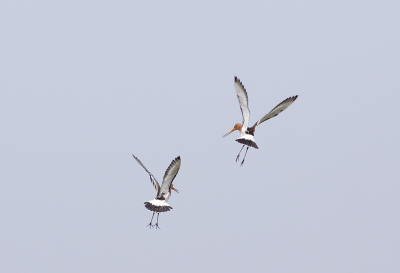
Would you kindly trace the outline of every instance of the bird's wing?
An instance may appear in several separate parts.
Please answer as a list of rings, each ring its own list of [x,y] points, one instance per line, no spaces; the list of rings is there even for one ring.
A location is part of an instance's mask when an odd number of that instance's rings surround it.
[[[160,189],[160,188],[159,184],[155,178],[147,169],[139,159],[132,154],[133,156],[136,160],[145,170],[150,176],[150,179],[157,192],[157,194],[159,193]]]
[[[248,96],[245,88],[239,79],[235,76],[235,88],[242,114],[243,118],[242,127],[244,131],[247,129],[249,121],[250,115],[250,111],[248,105]]]
[[[298,95],[292,97],[290,97],[284,100],[280,103],[267,114],[260,119],[255,125],[257,126],[261,123],[267,120],[276,116],[287,108],[297,99]]]
[[[165,193],[169,192],[170,188],[170,186],[175,178],[179,170],[181,165],[181,160],[179,155],[178,157],[173,160],[167,169],[164,176],[162,185],[160,190],[159,195],[165,194]]]

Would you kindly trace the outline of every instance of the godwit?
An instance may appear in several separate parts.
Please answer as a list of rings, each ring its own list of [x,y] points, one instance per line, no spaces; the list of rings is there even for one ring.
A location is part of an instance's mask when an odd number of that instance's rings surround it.
[[[255,123],[252,127],[248,127],[250,112],[248,105],[248,96],[245,88],[239,79],[235,75],[235,88],[242,114],[243,118],[242,124],[239,123],[235,124],[233,129],[222,137],[225,137],[234,131],[239,130],[241,135],[242,136],[235,140],[243,145],[238,155],[237,154],[236,162],[238,161],[241,152],[245,145],[247,146],[246,152],[242,162],[241,163],[241,167],[243,164],[249,147],[252,147],[258,149],[258,147],[254,139],[254,135],[256,127],[263,122],[271,118],[277,116],[281,112],[287,108],[297,99],[297,95],[286,99],[280,103],[267,114]]]
[[[167,202],[171,195],[171,189],[178,193],[179,191],[174,188],[172,183],[176,176],[180,168],[181,162],[180,156],[176,157],[171,163],[164,174],[162,186],[161,187],[155,178],[147,169],[139,159],[133,155],[133,156],[137,161],[146,171],[150,175],[150,179],[157,192],[156,198],[144,203],[147,209],[153,212],[152,218],[150,224],[149,222],[150,229],[153,227],[159,228],[158,221],[159,213],[164,212],[170,211],[172,208]],[[157,223],[154,225],[152,225],[152,221],[155,213],[157,213]]]

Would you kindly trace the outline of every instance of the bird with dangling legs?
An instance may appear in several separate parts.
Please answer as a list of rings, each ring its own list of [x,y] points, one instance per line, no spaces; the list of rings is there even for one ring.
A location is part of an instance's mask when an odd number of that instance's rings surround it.
[[[254,135],[256,127],[263,122],[267,120],[276,116],[287,108],[296,100],[298,96],[293,96],[288,98],[284,100],[275,107],[267,114],[265,115],[259,120],[251,127],[248,127],[250,115],[250,112],[248,104],[248,97],[247,92],[244,86],[239,79],[235,76],[234,80],[235,90],[238,98],[243,120],[242,124],[236,123],[233,129],[223,136],[224,138],[228,135],[236,130],[240,132],[240,137],[235,140],[243,145],[238,155],[237,154],[236,163],[239,160],[241,152],[245,146],[247,146],[245,154],[240,166],[243,166],[249,147],[254,147],[252,148],[259,149],[254,139]]]
[[[147,169],[139,159],[133,155],[136,160],[145,170],[150,176],[150,180],[155,188],[157,192],[156,198],[144,203],[147,209],[153,212],[153,214],[150,223],[145,227],[149,226],[150,228],[155,227],[156,229],[160,229],[158,222],[159,215],[160,213],[169,211],[173,208],[167,203],[171,195],[171,190],[175,190],[178,194],[179,192],[172,184],[180,168],[181,164],[181,160],[179,156],[173,160],[167,169],[164,175],[163,180],[161,187],[155,178]],[[153,219],[156,212],[157,214],[157,221],[155,225],[152,224]]]

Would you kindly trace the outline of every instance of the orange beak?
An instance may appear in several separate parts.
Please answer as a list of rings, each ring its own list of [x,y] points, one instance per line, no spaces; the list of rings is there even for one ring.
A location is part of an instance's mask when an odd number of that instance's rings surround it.
[[[174,189],[173,185],[171,185],[171,189],[178,193],[180,192],[175,188]]]
[[[231,133],[237,129],[235,128],[233,128],[233,129],[221,137],[223,137],[223,138],[230,134]]]

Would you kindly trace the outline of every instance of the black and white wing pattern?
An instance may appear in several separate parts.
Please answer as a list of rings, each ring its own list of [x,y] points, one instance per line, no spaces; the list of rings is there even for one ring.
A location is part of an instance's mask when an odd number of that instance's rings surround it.
[[[235,76],[235,88],[242,114],[243,118],[242,126],[244,131],[247,129],[249,121],[250,115],[250,111],[248,105],[248,96],[245,88],[239,79]]]
[[[160,188],[159,184],[155,178],[147,169],[139,159],[132,154],[133,156],[136,160],[145,170],[150,176],[150,179],[157,192],[157,196],[158,195],[160,191]]]
[[[181,165],[181,160],[179,155],[178,157],[173,160],[167,169],[164,176],[162,185],[160,190],[159,195],[162,195],[169,192],[170,188],[170,186],[175,178],[179,170]]]
[[[258,121],[257,120],[256,126],[267,120],[276,116],[287,108],[297,99],[298,95],[295,96],[291,97],[290,97],[286,99],[280,103],[267,114]]]

